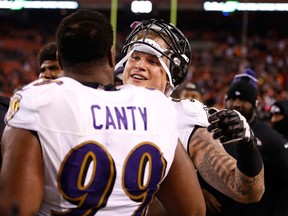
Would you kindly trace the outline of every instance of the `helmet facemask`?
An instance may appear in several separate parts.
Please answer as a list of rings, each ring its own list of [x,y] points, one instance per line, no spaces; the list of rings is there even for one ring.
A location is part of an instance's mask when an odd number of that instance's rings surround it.
[[[136,26],[127,38],[124,46],[121,52],[126,56],[116,65],[116,69],[125,63],[134,51],[142,52],[157,56],[161,64],[166,72],[169,82],[169,87],[167,90],[166,94],[170,95],[174,89],[182,83],[186,77],[190,63],[191,51],[190,45],[188,40],[182,33],[181,31],[171,24],[160,20],[150,19],[152,20],[145,20]],[[163,48],[153,40],[157,38],[161,38],[166,44],[168,48]],[[167,66],[163,60],[164,55],[169,61],[171,63]]]

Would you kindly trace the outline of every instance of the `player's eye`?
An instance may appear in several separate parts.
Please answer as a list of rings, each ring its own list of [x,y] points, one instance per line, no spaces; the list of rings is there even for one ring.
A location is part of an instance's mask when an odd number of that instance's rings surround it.
[[[131,57],[133,60],[139,60],[140,58],[140,56],[136,54],[132,54]]]
[[[60,70],[60,67],[58,66],[51,66],[47,68],[50,70]]]
[[[148,59],[149,64],[154,65],[159,65],[160,63],[157,57],[153,58],[155,57],[152,57]]]

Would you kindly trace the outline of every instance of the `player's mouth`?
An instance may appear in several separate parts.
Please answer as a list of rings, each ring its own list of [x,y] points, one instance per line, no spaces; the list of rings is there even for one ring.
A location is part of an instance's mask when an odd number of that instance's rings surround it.
[[[132,78],[138,80],[147,80],[147,78],[143,76],[138,74],[133,74],[135,75],[131,75]]]

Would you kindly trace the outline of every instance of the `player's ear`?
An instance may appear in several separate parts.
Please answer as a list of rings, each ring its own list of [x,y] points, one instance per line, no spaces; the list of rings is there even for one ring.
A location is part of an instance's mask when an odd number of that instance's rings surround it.
[[[111,46],[110,50],[109,50],[107,58],[108,58],[108,62],[111,67],[114,67],[115,65],[115,55],[114,48],[115,47]]]
[[[58,62],[59,66],[61,69],[62,70],[63,70],[62,63],[62,61],[59,55],[58,49],[56,52],[56,58]]]

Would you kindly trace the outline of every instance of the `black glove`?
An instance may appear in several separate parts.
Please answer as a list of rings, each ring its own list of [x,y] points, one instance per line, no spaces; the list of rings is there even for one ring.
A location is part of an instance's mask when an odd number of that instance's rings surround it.
[[[248,142],[254,137],[253,133],[248,124],[244,116],[241,115],[238,111],[234,110],[229,110],[225,109],[221,110],[217,110],[216,108],[210,108],[208,111],[209,115],[208,120],[210,124],[207,129],[208,129],[208,131],[213,133],[213,138],[216,139],[220,139],[221,143],[223,144],[236,143],[244,141]]]
[[[234,110],[230,110],[224,109],[219,111],[213,107],[208,110],[209,115],[208,120],[211,124],[207,127],[208,131],[213,133],[213,139],[220,139],[222,144],[236,143],[237,159],[237,166],[240,171],[246,175],[252,177],[258,175],[262,168],[263,164],[261,156],[259,151],[256,145],[256,138],[253,133],[246,120],[238,111]]]

